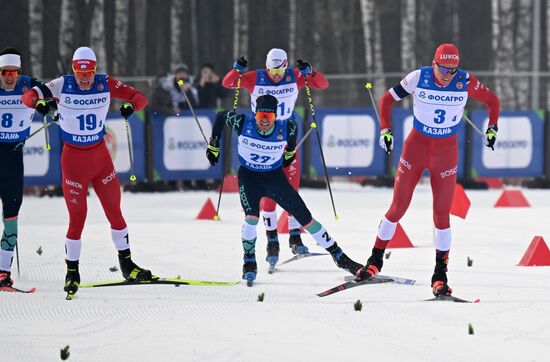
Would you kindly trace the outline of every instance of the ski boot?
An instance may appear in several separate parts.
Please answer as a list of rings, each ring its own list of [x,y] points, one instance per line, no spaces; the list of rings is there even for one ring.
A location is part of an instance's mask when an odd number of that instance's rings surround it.
[[[435,297],[444,296],[450,296],[452,293],[452,289],[448,286],[447,281],[447,274],[446,276],[448,259],[436,259],[436,264],[433,275],[431,280],[432,290]]]
[[[384,249],[373,248],[372,253],[368,260],[367,259],[367,264],[356,273],[355,281],[369,280],[373,278],[378,275],[381,270],[383,265],[383,261]]]
[[[67,267],[67,271],[65,281],[64,290],[67,294],[66,299],[71,301],[78,290],[80,282],[79,265],[79,260],[73,261],[66,260]]]
[[[304,245],[301,239],[301,233],[300,229],[293,229],[289,231],[290,235],[289,240],[289,246],[293,254],[305,254],[309,252],[308,247]]]
[[[244,259],[243,257],[244,262],[243,267],[243,275],[242,280],[246,280],[248,288],[252,286],[255,279],[256,279],[257,269],[257,265],[256,261],[255,254],[245,254]]]
[[[144,269],[140,267],[133,262],[131,258],[131,253],[129,248],[125,250],[119,251],[118,255],[121,271],[125,279],[129,281],[145,281],[158,278],[153,276],[150,270]]]
[[[360,270],[363,266],[349,258],[336,243],[326,249],[331,255],[335,263],[338,267],[347,271],[354,275]]]
[[[11,278],[11,272],[7,271],[0,271],[0,287],[12,287],[13,283],[13,281]]]
[[[273,230],[271,231],[266,231],[267,238],[268,242],[266,247],[267,253],[266,260],[269,264],[269,273],[272,274],[279,259],[279,254],[280,248],[278,240],[277,230]]]

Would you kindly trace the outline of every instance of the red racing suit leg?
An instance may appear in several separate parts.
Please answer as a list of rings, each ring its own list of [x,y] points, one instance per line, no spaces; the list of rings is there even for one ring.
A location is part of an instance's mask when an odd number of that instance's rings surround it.
[[[121,191],[119,179],[113,164],[112,159],[104,142],[102,142],[95,150],[93,157],[94,168],[96,171],[91,181],[94,189],[100,201],[106,216],[111,225],[111,229],[118,230],[123,230],[127,226],[122,214],[121,207]]]
[[[69,214],[69,225],[66,237],[73,240],[80,240],[87,213],[87,193],[93,170],[90,154],[91,150],[77,148],[64,144],[61,157],[62,181],[62,185],[63,193]]]

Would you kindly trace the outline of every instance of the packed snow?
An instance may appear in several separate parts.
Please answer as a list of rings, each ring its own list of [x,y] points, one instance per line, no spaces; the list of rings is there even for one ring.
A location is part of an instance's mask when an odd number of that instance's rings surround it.
[[[466,220],[452,217],[453,243],[449,268],[449,282],[456,296],[471,300],[480,299],[480,303],[425,302],[431,295],[430,280],[434,266],[432,196],[428,184],[417,187],[410,209],[400,223],[416,248],[393,249],[383,268],[383,274],[416,279],[415,286],[388,284],[359,286],[321,299],[315,294],[343,282],[347,273],[337,268],[329,256],[314,257],[279,266],[275,274],[269,275],[265,255],[265,237],[263,226],[258,227],[257,255],[259,271],[256,283],[251,289],[242,282],[235,286],[213,287],[151,285],[79,289],[76,300],[66,301],[63,289],[64,273],[64,238],[69,217],[62,198],[25,197],[20,215],[20,277],[14,262],[13,273],[16,288],[38,288],[35,294],[0,293],[1,324],[4,338],[0,361],[60,361],[60,349],[69,345],[70,361],[341,361],[352,359],[390,361],[547,361],[550,357],[550,267],[516,267],[535,234],[550,242],[550,191],[522,190],[531,204],[531,208],[493,208],[502,190],[466,191],[473,204]],[[239,233],[243,217],[237,193],[223,193],[219,221],[195,220],[206,199],[217,200],[217,192],[195,192],[143,194],[123,193],[123,210],[129,229],[134,261],[163,277],[226,281],[240,281],[243,256]],[[391,202],[392,190],[366,187],[337,182],[333,187],[336,208],[341,220],[336,222],[327,190],[303,189],[301,194],[316,219],[323,223],[349,256],[363,264],[370,254],[379,221]],[[87,223],[82,237],[83,245],[80,267],[82,283],[121,279],[121,273],[109,270],[118,263],[108,224],[93,190],[89,195]],[[281,235],[281,262],[293,256],[288,247],[288,235]],[[310,251],[323,252],[307,234],[303,239]],[[353,305],[359,299],[363,304],[363,311],[355,311]],[[257,302],[259,293],[266,294],[263,302]],[[467,257],[473,260],[473,266],[467,267]]]

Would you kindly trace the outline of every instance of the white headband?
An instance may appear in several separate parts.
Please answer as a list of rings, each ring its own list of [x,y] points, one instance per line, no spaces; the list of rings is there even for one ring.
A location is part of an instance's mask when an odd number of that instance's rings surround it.
[[[20,68],[21,68],[21,60],[19,55],[15,54],[5,54],[0,56],[0,67],[10,66],[14,66]]]

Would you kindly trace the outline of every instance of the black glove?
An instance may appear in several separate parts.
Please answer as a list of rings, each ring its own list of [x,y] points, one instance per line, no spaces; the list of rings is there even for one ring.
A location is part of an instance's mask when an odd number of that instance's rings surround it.
[[[125,103],[121,106],[120,111],[121,115],[126,119],[130,117],[134,112],[134,108],[132,104],[130,103]]]
[[[291,165],[294,161],[296,157],[296,150],[292,151],[285,151],[284,154],[284,158],[282,163],[283,167],[287,167]]]
[[[50,107],[49,102],[48,102],[45,100],[40,100],[38,101],[37,102],[35,108],[37,112],[39,112],[42,116],[46,116],[49,112],[50,111]]]
[[[494,145],[496,141],[496,137],[498,129],[497,125],[492,125],[487,128],[485,137],[484,142],[485,145],[490,148],[494,151]]]
[[[240,72],[244,71],[246,68],[248,63],[245,57],[244,56],[240,56],[235,62],[233,66],[233,68],[239,71]]]
[[[386,129],[381,130],[380,134],[379,143],[380,147],[382,147],[386,153],[390,154],[393,148],[393,137],[392,133],[390,129],[386,128]]]
[[[298,59],[297,62],[297,66],[301,74],[305,76],[311,74],[312,70],[312,68],[310,64],[306,61],[304,61],[300,59]]]
[[[216,165],[219,159],[220,152],[219,143],[216,139],[212,138],[211,138],[206,151],[206,155],[211,165],[214,166]]]

